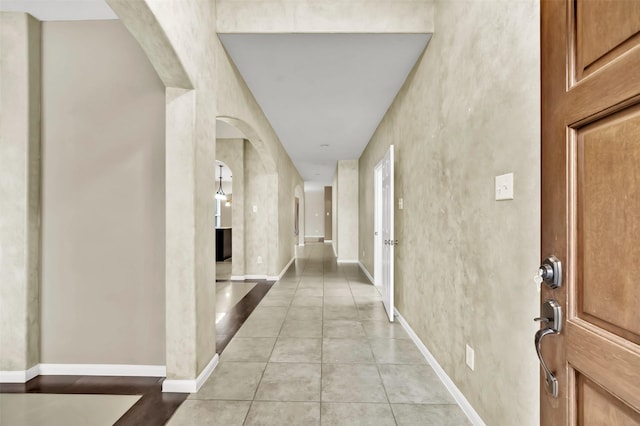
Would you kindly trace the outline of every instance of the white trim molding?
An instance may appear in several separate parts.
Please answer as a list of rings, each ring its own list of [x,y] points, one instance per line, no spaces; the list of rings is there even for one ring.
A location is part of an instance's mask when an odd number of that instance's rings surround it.
[[[427,361],[433,369],[444,385],[454,398],[459,406],[469,419],[473,425],[480,426],[486,426],[482,419],[469,402],[461,391],[457,387],[427,348],[396,308],[394,308],[395,314],[400,323],[411,338]]]
[[[25,371],[0,371],[0,383],[24,383],[39,375],[70,375],[93,376],[127,376],[150,377],[166,377],[166,367],[159,365],[136,365],[114,364],[55,364],[43,363],[35,366]]]
[[[243,275],[239,276],[230,276],[230,281],[245,281],[245,276]]]
[[[244,278],[246,280],[267,280],[268,276],[266,275],[245,275]]]
[[[359,264],[360,268],[362,271],[373,285],[375,285],[375,283],[374,279],[366,268],[362,263],[361,261],[356,262]]]
[[[129,376],[152,377],[166,377],[166,367],[158,365],[135,365],[113,364],[46,364],[39,364],[40,370],[40,375],[72,375],[95,376]]]
[[[295,256],[293,256],[287,264],[282,270],[278,276],[269,276],[268,275],[267,280],[272,281],[277,281],[281,279],[292,264],[295,260]]]
[[[359,262],[358,260],[342,259],[337,259],[337,263],[348,264],[357,264]]]
[[[40,374],[40,365],[36,365],[26,370],[10,371],[0,371],[0,383],[25,383]]]
[[[207,365],[196,379],[189,379],[179,380],[167,379],[163,381],[162,388],[162,392],[187,393],[193,393],[197,392],[212,373],[218,364],[219,358],[218,354],[215,354]]]

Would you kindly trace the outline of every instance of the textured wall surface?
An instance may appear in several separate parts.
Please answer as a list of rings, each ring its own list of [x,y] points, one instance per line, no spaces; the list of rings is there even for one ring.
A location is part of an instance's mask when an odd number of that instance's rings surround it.
[[[311,237],[325,237],[324,228],[324,193],[323,188],[319,190],[309,191],[305,191],[306,209],[305,216],[306,232],[306,236]]]
[[[360,158],[360,244],[367,254],[360,259],[373,273],[373,169],[391,142],[396,146],[396,197],[404,198],[404,210],[396,210],[396,237],[400,242],[396,252],[396,305],[402,314],[487,424],[506,425],[538,425],[538,365],[532,342],[536,327],[531,320],[539,312],[539,297],[531,278],[539,263],[540,199],[539,3],[535,1],[466,1],[436,2],[436,28],[432,40]],[[494,196],[494,176],[514,171],[515,179],[515,200],[495,202]],[[465,343],[475,348],[475,372],[465,366]]]
[[[245,161],[245,204],[244,208],[245,214],[245,275],[268,275],[268,260],[271,253],[270,251],[275,245],[270,240],[277,217],[268,207],[273,204],[274,195],[272,191],[274,180],[272,175],[267,174],[261,157],[250,142],[246,142],[244,151]],[[257,262],[259,256],[262,263]]]
[[[334,252],[337,256],[339,244],[338,223],[338,191],[339,187],[338,182],[338,177],[337,166],[336,171],[333,178],[332,185],[332,230],[333,234],[332,239],[332,244]]]
[[[41,51],[41,27],[38,21],[24,13],[0,13],[0,242],[0,371],[24,371],[38,363],[40,356],[40,225],[41,214],[40,185],[41,144],[40,135]]]
[[[231,214],[232,240],[232,276],[242,276],[246,273],[244,272],[245,258],[245,226],[244,222],[245,208],[245,183],[244,179],[245,173],[245,140],[241,139],[217,139],[216,146],[216,159],[225,163],[231,170],[233,178],[232,181],[232,199]]]
[[[337,254],[339,261],[354,261],[358,260],[358,252],[359,242],[358,238],[359,208],[359,200],[358,196],[359,190],[358,160],[339,160],[337,168],[337,178],[338,184],[337,195],[338,211],[337,232],[339,243]]]
[[[217,109],[214,78],[216,57],[215,46],[207,41],[215,39],[215,2],[192,0],[173,1],[149,0],[132,2],[127,0],[106,0],[140,44],[166,87],[166,260],[166,354],[167,376],[171,379],[195,379],[215,355],[215,273],[215,233],[213,228],[215,207],[213,190],[215,183],[215,142]]]
[[[42,359],[44,363],[165,365],[165,169],[165,87],[139,46],[120,21],[43,22],[43,108],[43,124]]]
[[[290,33],[301,32],[310,33],[363,32],[368,33],[381,32],[394,33],[417,32],[433,32],[433,8],[432,1],[418,0],[352,0],[345,1],[325,0],[216,0],[218,13],[217,24],[219,33]]]

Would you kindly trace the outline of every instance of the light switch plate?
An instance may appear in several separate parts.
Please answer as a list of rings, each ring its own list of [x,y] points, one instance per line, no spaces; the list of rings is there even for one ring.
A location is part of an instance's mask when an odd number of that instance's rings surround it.
[[[398,205],[399,210],[403,210],[403,198],[399,198]]]
[[[475,356],[474,349],[467,344],[466,347],[466,355],[465,353],[466,362],[467,366],[473,371],[475,366],[474,367],[475,361]]]
[[[510,200],[514,199],[514,194],[513,173],[509,173],[495,177],[495,200]]]

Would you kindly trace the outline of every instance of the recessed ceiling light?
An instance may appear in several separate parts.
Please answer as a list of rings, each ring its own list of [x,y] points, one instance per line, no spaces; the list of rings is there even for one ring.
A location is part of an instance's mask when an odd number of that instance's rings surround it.
[[[325,147],[329,147],[329,144],[321,144],[320,147],[327,148]]]

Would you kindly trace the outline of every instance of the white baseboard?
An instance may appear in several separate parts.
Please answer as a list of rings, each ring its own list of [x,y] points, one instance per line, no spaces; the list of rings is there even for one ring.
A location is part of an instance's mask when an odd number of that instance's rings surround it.
[[[333,248],[334,257],[338,258],[337,257],[337,252],[335,247],[332,242],[332,250]]]
[[[230,279],[232,281],[258,280],[277,281],[284,275],[290,266],[295,260],[295,255],[291,259],[283,269],[278,276],[258,275],[251,275],[235,276],[231,276]]]
[[[130,376],[153,377],[166,377],[166,367],[157,365],[135,365],[113,364],[49,364],[45,363],[39,365],[40,375],[72,375],[95,376]]]
[[[462,410],[467,416],[473,425],[480,426],[486,426],[483,420],[473,408],[464,395],[457,387],[417,335],[398,311],[394,308],[395,314],[398,320],[433,369],[444,385],[454,398]]]
[[[26,370],[10,371],[0,371],[0,383],[25,383],[40,374],[40,365],[36,365]]]
[[[246,275],[244,276],[245,280],[267,280],[268,276],[266,275]]]
[[[92,376],[128,376],[151,377],[166,377],[166,367],[159,365],[136,365],[114,364],[59,364],[41,363],[25,371],[0,371],[0,383],[24,383],[39,375],[69,375]]]
[[[281,279],[283,275],[284,275],[291,265],[295,260],[295,256],[293,256],[287,264],[282,270],[278,276],[271,276],[267,277],[267,280],[272,281],[277,281]]]
[[[324,240],[325,243],[331,243],[334,241],[332,240]]]
[[[375,283],[374,279],[369,272],[362,263],[361,261],[358,261],[360,268],[369,280],[371,283],[375,285]]]
[[[354,264],[358,263],[358,260],[342,259],[337,259],[337,263],[350,264]]]
[[[162,392],[185,393],[194,393],[198,391],[204,383],[210,376],[218,364],[219,357],[216,353],[196,379],[186,380],[177,380],[167,379],[163,381],[162,388]]]

